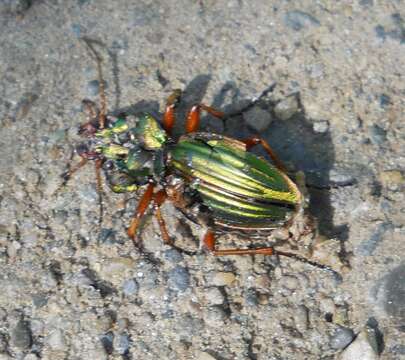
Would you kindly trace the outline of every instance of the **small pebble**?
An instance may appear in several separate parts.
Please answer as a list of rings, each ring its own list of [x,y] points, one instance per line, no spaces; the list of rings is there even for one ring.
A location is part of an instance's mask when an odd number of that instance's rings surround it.
[[[105,352],[108,354],[112,354],[113,350],[113,348],[114,334],[111,332],[109,332],[105,334],[100,338],[101,343],[104,348]]]
[[[205,290],[205,296],[207,300],[207,302],[211,305],[220,305],[224,303],[224,297],[220,290],[218,288],[214,287],[213,287]]]
[[[32,338],[30,326],[28,322],[24,320],[20,319],[14,328],[11,334],[11,344],[16,347],[22,349],[27,349],[31,347],[32,342]]]
[[[296,31],[297,31],[313,26],[319,26],[320,24],[319,20],[310,14],[299,10],[293,10],[295,11],[290,11],[285,14],[284,19],[284,24],[288,27]]]
[[[61,351],[65,349],[65,341],[64,336],[62,331],[58,329],[56,329],[51,332],[49,336],[47,337],[46,342],[48,345],[52,350]]]
[[[209,282],[211,284],[209,285],[218,286],[226,286],[230,285],[234,282],[236,278],[234,274],[230,272],[218,272],[213,274]]]
[[[32,354],[27,354],[24,358],[24,360],[37,360],[40,359],[36,356],[38,355]]]
[[[281,282],[282,286],[290,290],[296,290],[299,286],[299,282],[297,278],[293,276],[284,276],[283,278],[282,276]]]
[[[380,179],[381,183],[384,188],[388,188],[391,190],[396,190],[401,185],[405,185],[405,178],[402,172],[398,170],[391,170],[387,171],[384,171],[380,173]]]
[[[130,340],[128,334],[121,334],[117,336],[115,336],[113,344],[114,344],[114,348],[119,354],[123,355],[127,353],[129,349],[130,344]]]
[[[226,315],[222,307],[217,306],[213,306],[213,307],[208,308],[206,312],[205,313],[205,318],[204,318],[207,324],[214,327],[223,327],[226,317]]]
[[[375,124],[369,128],[370,137],[371,141],[374,145],[382,145],[387,139],[387,134],[386,130]]]
[[[334,314],[335,310],[335,304],[332,298],[323,298],[320,302],[320,310],[324,313],[329,313]]]
[[[272,121],[272,119],[271,114],[267,111],[257,106],[255,106],[244,113],[243,112],[243,117],[247,125],[254,129],[256,131],[260,133],[267,129]]]
[[[183,292],[187,290],[190,284],[190,276],[188,271],[185,267],[179,266],[178,266],[168,272],[170,273],[169,274],[168,283],[170,287],[180,292]]]
[[[218,360],[206,352],[198,351],[195,354],[195,360]]]
[[[363,330],[349,346],[343,351],[338,359],[341,360],[377,360],[379,356],[373,348],[368,338],[367,330]]]
[[[331,338],[330,343],[330,345],[332,348],[337,350],[345,348],[348,345],[353,341],[354,335],[353,330],[352,330],[348,328],[339,326]]]
[[[163,255],[166,260],[173,263],[177,263],[183,260],[183,256],[178,250],[174,249],[169,249],[165,251]]]
[[[289,96],[284,99],[277,104],[274,109],[274,112],[277,118],[283,120],[287,120],[289,119],[295,114],[299,111],[299,106],[297,98],[294,96]]]
[[[136,280],[134,279],[127,279],[129,280],[125,280],[122,287],[123,287],[123,292],[126,296],[130,296],[133,295],[138,292],[139,288],[139,286]]]
[[[252,289],[248,289],[245,293],[245,300],[247,305],[250,306],[254,307],[258,306],[259,302],[258,295],[257,291],[255,289],[251,288]]]
[[[10,242],[7,247],[7,254],[10,259],[14,259],[17,255],[18,251],[21,247],[21,244],[18,242],[14,240],[15,241]]]
[[[308,308],[303,305],[301,305],[297,307],[297,308],[294,312],[294,319],[298,332],[299,330],[302,334],[303,333],[308,329],[309,323],[309,313]]]
[[[324,133],[328,131],[329,129],[329,122],[326,120],[322,120],[318,121],[315,121],[313,124],[313,130],[318,133]]]

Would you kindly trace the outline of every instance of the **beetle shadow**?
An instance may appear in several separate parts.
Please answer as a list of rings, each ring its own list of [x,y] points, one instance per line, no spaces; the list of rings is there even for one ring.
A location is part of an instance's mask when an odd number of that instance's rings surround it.
[[[322,132],[314,132],[313,123],[307,116],[301,103],[299,93],[289,95],[295,96],[298,101],[300,111],[287,120],[278,119],[274,112],[274,108],[277,103],[271,100],[268,94],[272,90],[270,86],[256,101],[240,99],[240,93],[234,83],[230,82],[223,86],[215,98],[213,106],[229,114],[226,122],[224,134],[238,139],[242,139],[258,133],[249,128],[243,117],[243,113],[253,106],[257,106],[270,112],[272,116],[272,121],[269,127],[260,135],[271,145],[277,155],[284,163],[291,164],[296,171],[303,171],[306,176],[306,184],[310,197],[309,212],[317,219],[319,233],[329,238],[337,238],[341,244],[341,256],[346,256],[345,243],[349,234],[349,229],[347,224],[335,226],[333,221],[334,215],[334,210],[331,204],[331,189],[337,185],[330,180],[330,172],[333,168],[335,163],[335,152],[330,131]],[[231,99],[231,104],[224,106],[224,99]],[[258,149],[259,154],[264,155],[264,151]]]

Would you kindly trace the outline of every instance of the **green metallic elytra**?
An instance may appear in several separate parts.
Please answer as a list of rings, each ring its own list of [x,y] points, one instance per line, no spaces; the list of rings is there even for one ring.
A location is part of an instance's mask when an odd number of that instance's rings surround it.
[[[292,217],[301,200],[300,192],[292,181],[273,165],[253,154],[243,150],[244,144],[228,138],[213,139],[209,134],[198,133],[193,136],[183,136],[171,150],[171,166],[190,181],[191,186],[198,192],[203,202],[212,212],[213,216],[217,223],[227,227],[273,228],[287,221]]]

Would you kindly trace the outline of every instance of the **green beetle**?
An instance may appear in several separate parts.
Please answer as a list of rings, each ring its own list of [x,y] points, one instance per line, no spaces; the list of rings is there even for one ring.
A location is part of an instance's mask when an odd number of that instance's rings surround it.
[[[255,136],[244,140],[238,140],[217,134],[198,132],[201,111],[205,111],[217,118],[223,119],[225,114],[205,104],[196,104],[189,111],[186,122],[186,134],[176,140],[172,138],[172,130],[175,120],[175,109],[182,93],[176,89],[167,101],[162,125],[148,113],[136,118],[114,118],[106,116],[106,103],[103,86],[100,88],[101,111],[90,101],[84,101],[90,120],[80,127],[80,133],[87,138],[86,142],[78,147],[77,151],[83,160],[64,175],[65,181],[78,169],[90,160],[95,160],[98,190],[102,184],[100,172],[103,168],[111,189],[116,192],[135,192],[146,187],[139,201],[135,214],[127,231],[130,238],[137,244],[137,231],[141,220],[151,203],[158,221],[164,243],[174,245],[168,232],[159,207],[168,199],[189,218],[208,228],[203,240],[203,246],[214,255],[275,254],[292,257],[323,268],[328,268],[292,253],[276,250],[272,247],[233,249],[217,249],[215,243],[215,233],[234,232],[253,238],[262,236],[279,227],[288,227],[302,208],[303,196],[294,182],[287,176],[285,168],[265,140]],[[271,162],[248,151],[253,145],[262,145],[270,157]],[[102,83],[101,67],[99,66],[100,85]]]

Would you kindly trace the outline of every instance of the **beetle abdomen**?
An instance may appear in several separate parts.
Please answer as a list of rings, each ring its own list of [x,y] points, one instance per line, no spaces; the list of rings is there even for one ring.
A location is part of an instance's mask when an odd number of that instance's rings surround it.
[[[197,133],[187,136],[183,136],[170,152],[171,156],[171,166],[188,180],[190,186],[196,190],[204,203],[211,211],[216,224],[231,228],[255,229],[259,228],[266,229],[274,228],[284,223],[292,216],[301,200],[301,195],[294,183],[283,173],[271,164],[255,155],[246,151],[243,143],[222,136]]]

